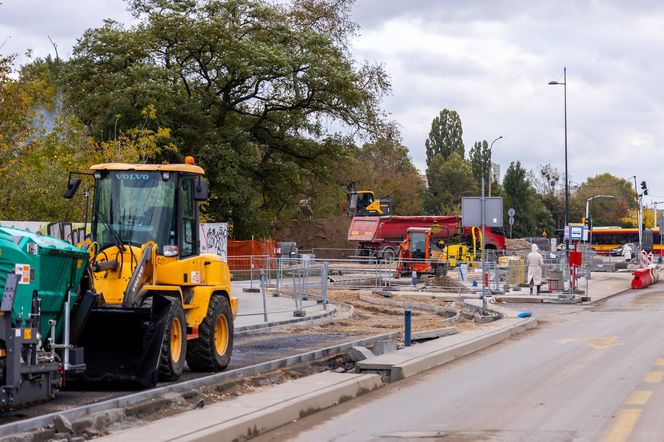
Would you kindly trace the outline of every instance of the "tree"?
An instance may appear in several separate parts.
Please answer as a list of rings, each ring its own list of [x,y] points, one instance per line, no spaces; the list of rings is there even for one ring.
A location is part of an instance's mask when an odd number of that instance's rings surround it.
[[[349,18],[351,1],[302,0],[278,3],[261,0],[213,0],[191,1],[161,0],[132,0],[128,4],[140,23],[130,28],[109,20],[101,28],[87,30],[74,49],[72,60],[66,64],[63,80],[68,105],[87,126],[98,142],[141,125],[140,110],[152,105],[160,111],[154,125],[173,129],[171,135],[178,149],[159,152],[157,161],[179,161],[183,155],[193,154],[207,171],[212,196],[206,212],[210,219],[231,221],[237,238],[267,235],[270,223],[287,212],[316,181],[332,181],[339,161],[346,159],[356,133],[369,138],[386,132],[390,126],[379,106],[380,99],[391,87],[382,66],[356,63],[347,46],[357,27]],[[330,123],[344,130],[345,134],[329,132]]]
[[[561,179],[560,172],[549,163],[544,165],[538,165],[537,173],[531,172],[529,173],[529,177],[537,192],[541,195],[558,193],[560,181]]]
[[[506,172],[503,183],[504,205],[505,212],[504,217],[508,220],[507,209],[514,208],[516,213],[512,232],[514,237],[540,236],[543,230],[550,232],[553,230],[553,220],[550,213],[545,206],[537,193],[527,178],[526,170],[521,165],[519,161],[511,163]]]
[[[463,159],[465,155],[465,149],[462,138],[463,133],[461,121],[457,112],[444,109],[432,121],[431,128],[428,138],[425,143],[427,160],[427,167],[430,167],[435,156],[440,155],[444,160],[448,159],[451,155],[456,153],[459,157]]]
[[[608,173],[603,173],[585,180],[571,198],[570,219],[580,221],[585,214],[585,206],[588,199],[596,195],[611,195],[615,198],[597,198],[590,202],[592,223],[594,226],[613,225],[624,225],[631,209],[637,208],[636,195],[630,180],[617,177]],[[636,225],[636,219],[633,224]]]
[[[346,211],[347,185],[354,182],[356,189],[368,189],[374,191],[378,198],[388,198],[392,199],[393,213],[399,215],[417,215],[423,213],[423,201],[424,183],[408,154],[408,150],[399,140],[392,137],[382,137],[371,143],[366,143],[361,147],[352,147],[346,157],[337,162],[336,169],[332,181],[322,180],[313,180],[306,193],[301,198],[312,202],[314,216],[319,217],[337,216]],[[293,211],[293,216],[303,216],[298,209]]]
[[[474,179],[471,167],[459,154],[454,153],[447,159],[440,155],[435,156],[431,164],[428,169],[429,189],[426,199],[427,212],[431,214],[443,214],[447,215],[460,214],[460,206],[461,198],[464,194],[473,195],[478,195],[477,184]]]
[[[556,228],[562,229],[564,222],[564,188],[559,187],[561,178],[560,172],[550,164],[539,165],[536,173],[531,171],[527,174],[530,181],[539,195],[542,201],[551,214]]]
[[[378,197],[390,197],[393,204],[393,213],[397,215],[420,215],[423,211],[422,195],[424,190],[424,186],[417,169],[413,164],[408,154],[408,149],[397,141],[391,139],[383,138],[373,143],[366,144],[356,152],[355,157],[356,177],[355,182],[365,188],[369,188],[375,192]]]
[[[84,126],[74,117],[63,112],[59,105],[60,98],[55,81],[61,66],[60,61],[48,58],[35,60],[22,67],[18,80],[11,76],[10,58],[3,59],[0,77],[0,153],[4,167],[0,171],[0,180],[7,184],[0,196],[0,219],[52,221],[79,221],[83,219],[84,203],[82,196],[72,201],[64,199],[62,195],[70,171],[86,172],[91,164],[109,162],[141,162],[154,160],[158,154],[174,149],[168,129],[153,126],[158,110],[150,105],[138,114],[143,120],[139,127],[120,132],[114,138],[98,142],[88,137]]]
[[[484,183],[488,188],[488,181],[491,177],[490,153],[488,144],[486,140],[475,142],[469,153],[469,161],[476,181],[481,189],[482,179],[482,175],[484,178]]]

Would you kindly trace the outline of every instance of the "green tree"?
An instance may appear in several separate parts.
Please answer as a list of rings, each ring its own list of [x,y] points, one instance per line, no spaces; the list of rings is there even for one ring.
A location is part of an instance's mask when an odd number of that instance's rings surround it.
[[[559,171],[550,164],[538,165],[537,172],[531,171],[528,176],[530,181],[539,195],[542,201],[551,214],[554,224],[557,229],[562,229],[564,224],[564,188],[560,186],[561,175]]]
[[[570,206],[570,222],[580,222],[585,213],[586,200],[597,195],[611,195],[615,198],[595,198],[590,204],[592,222],[594,226],[613,225],[621,225],[625,224],[623,219],[628,217],[630,210],[637,208],[636,194],[630,181],[607,173],[603,173],[586,179],[572,196]]]
[[[379,105],[380,99],[390,88],[389,81],[381,65],[358,64],[352,57],[348,44],[357,27],[349,18],[351,1],[302,0],[286,3],[276,3],[265,0],[213,0],[191,1],[161,0],[133,0],[128,3],[139,22],[130,28],[109,20],[100,28],[87,30],[74,48],[72,60],[65,66],[63,80],[68,105],[87,126],[98,142],[141,126],[140,110],[152,105],[159,110],[154,126],[172,129],[171,135],[178,149],[161,152],[156,160],[179,161],[182,155],[194,154],[205,169],[211,185],[211,200],[207,207],[209,219],[231,221],[237,238],[267,235],[272,221],[289,213],[303,193],[317,181],[333,181],[337,163],[346,158],[353,145],[351,135],[344,136],[329,130],[330,122],[350,135],[358,133],[371,137],[389,129]]]
[[[382,138],[373,143],[367,143],[355,153],[355,182],[362,187],[374,190],[378,197],[391,198],[393,205],[393,213],[397,215],[420,215],[423,211],[423,204],[422,197],[424,186],[417,169],[413,164],[408,154],[408,149],[397,141],[386,138]]]
[[[461,121],[457,112],[444,109],[433,119],[428,139],[425,142],[427,161],[426,159],[427,167],[430,167],[434,158],[439,155],[444,159],[448,159],[451,155],[456,153],[459,157],[463,159],[465,155],[465,149],[462,138],[463,133]]]
[[[98,142],[88,137],[86,129],[76,118],[63,112],[59,107],[60,97],[55,82],[60,66],[60,61],[47,58],[32,61],[21,69],[18,79],[13,78],[9,58],[3,59],[0,80],[0,97],[11,99],[8,103],[0,98],[0,150],[5,167],[0,170],[0,179],[7,184],[0,196],[0,219],[58,221],[79,221],[83,219],[84,203],[81,192],[73,202],[61,197],[70,171],[84,172],[93,164],[113,161],[124,162],[140,162],[154,160],[159,153],[174,149],[168,128],[152,127],[158,111],[149,105],[138,116],[144,120],[140,127],[119,132],[114,138]]]
[[[491,177],[490,154],[489,147],[487,141],[483,140],[474,143],[474,145],[469,152],[469,162],[473,172],[473,176],[481,189],[482,177],[484,177],[484,182],[487,189],[488,187],[488,181]]]
[[[423,201],[424,183],[409,156],[408,149],[397,139],[390,137],[382,137],[370,143],[366,143],[361,147],[353,147],[345,158],[338,162],[333,177],[333,181],[313,180],[307,192],[301,197],[311,203],[315,217],[327,217],[336,216],[346,212],[347,184],[354,182],[356,189],[373,190],[378,198],[388,198],[392,199],[393,213],[399,215],[417,215],[423,213]],[[295,210],[292,216],[309,216]]]
[[[440,155],[435,156],[428,169],[429,190],[426,196],[426,204],[427,212],[431,214],[446,215],[460,214],[461,202],[462,195],[477,195],[478,191],[477,184],[474,179],[471,167],[459,154],[454,153],[447,159]]]
[[[514,224],[512,230],[513,237],[541,236],[543,230],[549,232],[553,231],[553,220],[551,214],[544,204],[528,179],[526,170],[521,165],[519,161],[511,163],[506,172],[503,183],[504,206],[505,212],[504,217],[508,220],[507,209],[514,208],[516,213]]]

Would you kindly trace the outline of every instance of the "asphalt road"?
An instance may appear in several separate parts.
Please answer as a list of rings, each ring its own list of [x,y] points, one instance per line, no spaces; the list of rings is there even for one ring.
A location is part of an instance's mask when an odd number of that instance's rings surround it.
[[[593,306],[522,306],[534,310],[541,322],[540,328],[412,379],[393,384],[379,391],[303,419],[255,439],[259,441],[277,440],[318,441],[432,440],[449,441],[664,441],[664,292],[658,285],[649,289],[617,296]]]

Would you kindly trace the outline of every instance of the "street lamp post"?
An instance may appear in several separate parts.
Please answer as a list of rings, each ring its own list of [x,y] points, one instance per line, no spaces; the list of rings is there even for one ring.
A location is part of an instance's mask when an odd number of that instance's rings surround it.
[[[495,142],[504,137],[501,135],[492,141],[490,145],[489,152],[489,167],[490,175],[489,173],[488,192],[488,197],[491,197],[491,188],[493,171],[492,166],[492,147]]]
[[[568,152],[567,139],[567,123],[566,100],[566,67],[564,67],[563,74],[563,82],[553,81],[549,81],[549,85],[564,85],[564,146],[565,168],[565,201],[564,228],[567,228],[569,221],[569,191],[568,168],[568,157],[567,150]],[[569,246],[570,242],[568,233],[566,244],[566,250],[569,254]]]
[[[586,223],[588,224],[589,235],[590,241],[589,241],[591,249],[592,247],[592,232],[591,227],[589,221],[589,213],[590,215],[589,207],[589,203],[593,200],[597,198],[615,198],[615,196],[611,195],[606,195],[600,194],[602,195],[596,195],[587,199],[586,201],[585,214]]]
[[[658,211],[658,207],[657,209],[658,204],[660,204],[664,203],[664,201],[655,201],[657,202],[653,202],[654,208],[654,228],[658,228],[658,217],[657,219]],[[659,227],[660,229],[660,231],[663,226],[661,224]]]

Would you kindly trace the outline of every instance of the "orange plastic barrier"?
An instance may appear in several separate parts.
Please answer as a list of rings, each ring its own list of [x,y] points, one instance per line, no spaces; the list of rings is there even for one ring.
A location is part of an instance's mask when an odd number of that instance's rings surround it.
[[[252,270],[267,269],[269,260],[276,256],[276,249],[277,245],[275,240],[270,239],[265,240],[228,240],[227,245],[227,261],[231,270]]]
[[[641,268],[634,271],[634,277],[631,284],[631,289],[640,289],[645,288],[653,284],[655,281],[653,277],[652,272],[650,268]]]

